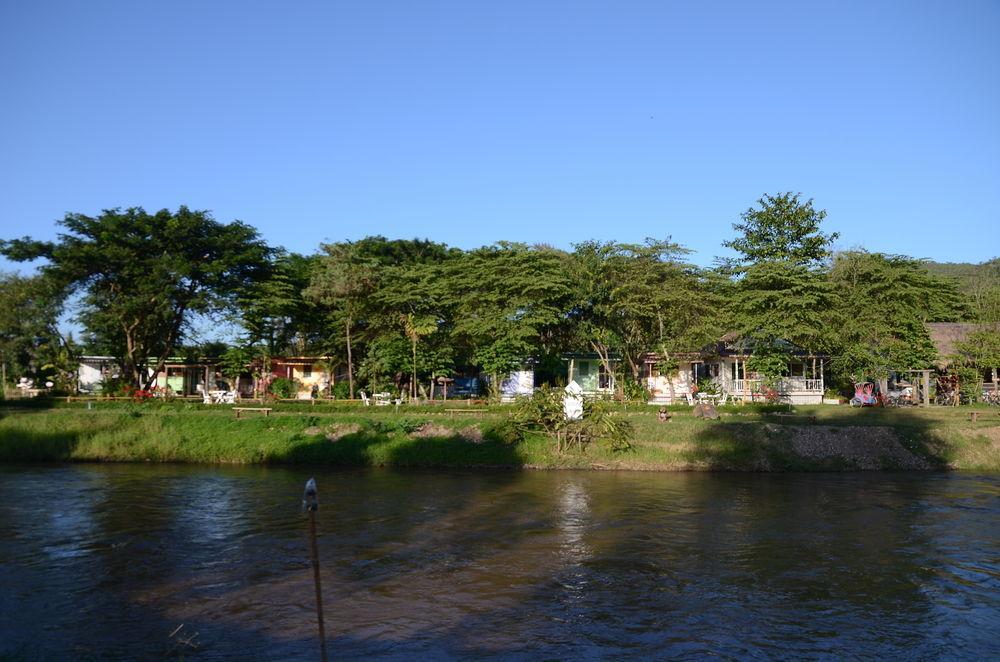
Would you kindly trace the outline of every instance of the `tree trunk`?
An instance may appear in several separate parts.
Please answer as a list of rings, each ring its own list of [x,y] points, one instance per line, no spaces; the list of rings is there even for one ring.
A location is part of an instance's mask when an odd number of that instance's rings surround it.
[[[412,401],[417,402],[417,342],[415,338],[412,342],[412,351],[413,365],[411,386],[412,396]]]
[[[355,392],[354,388],[353,369],[352,350],[351,335],[350,331],[351,327],[351,320],[348,318],[345,325],[345,330],[347,354],[349,393],[349,399],[353,400]]]

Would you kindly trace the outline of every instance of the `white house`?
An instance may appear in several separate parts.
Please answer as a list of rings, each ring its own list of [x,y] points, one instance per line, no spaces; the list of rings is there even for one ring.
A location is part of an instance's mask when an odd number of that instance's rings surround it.
[[[746,364],[753,352],[740,347],[732,336],[726,336],[715,348],[701,353],[690,353],[675,356],[679,363],[679,369],[671,375],[662,375],[658,367],[662,360],[653,352],[644,357],[644,376],[654,404],[667,404],[687,402],[688,395],[695,392],[695,384],[709,379],[720,391],[743,401],[760,401],[764,399],[764,380],[757,374],[749,371]],[[824,390],[824,357],[790,346],[792,358],[785,373],[774,385],[781,402],[792,404],[821,404]]]
[[[522,365],[521,369],[510,372],[501,382],[500,392],[501,398],[501,402],[509,403],[514,401],[518,396],[530,396],[534,390],[534,369],[529,365]]]
[[[118,378],[120,374],[120,369],[116,358],[111,356],[93,356],[81,356],[78,368],[77,390],[82,393],[98,393],[103,389],[103,384],[106,379]]]

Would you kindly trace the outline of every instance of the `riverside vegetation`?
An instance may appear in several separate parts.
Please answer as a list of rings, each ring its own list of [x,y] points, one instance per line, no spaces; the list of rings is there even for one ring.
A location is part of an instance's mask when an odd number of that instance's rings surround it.
[[[55,461],[322,464],[352,467],[385,466],[455,468],[481,467],[709,471],[953,470],[1000,471],[1000,410],[979,407],[977,420],[971,420],[969,411],[949,408],[865,410],[829,406],[795,407],[742,406],[720,408],[720,420],[695,419],[688,407],[674,407],[671,423],[659,423],[656,408],[642,405],[614,405],[611,417],[627,423],[634,432],[627,448],[598,440],[582,449],[559,450],[553,437],[521,426],[511,406],[492,406],[485,412],[447,412],[432,406],[377,410],[361,408],[352,403],[320,405],[277,404],[271,417],[235,419],[230,410],[186,403],[92,404],[35,403],[27,408],[4,408],[0,417],[0,461]]]

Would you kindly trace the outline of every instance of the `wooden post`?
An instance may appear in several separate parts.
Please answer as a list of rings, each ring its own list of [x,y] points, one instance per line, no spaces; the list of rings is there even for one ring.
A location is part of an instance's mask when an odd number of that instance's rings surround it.
[[[921,371],[924,384],[923,393],[923,399],[922,406],[930,406],[930,369]]]
[[[575,359],[571,357],[569,361],[568,374],[567,385],[573,381],[573,375],[575,363]]]
[[[310,547],[314,576],[315,593],[320,643],[321,659],[326,662],[327,658],[322,602],[321,582],[320,578],[315,516],[318,506],[318,500],[316,484],[314,479],[310,478],[306,484],[303,503],[308,513],[309,521]]]

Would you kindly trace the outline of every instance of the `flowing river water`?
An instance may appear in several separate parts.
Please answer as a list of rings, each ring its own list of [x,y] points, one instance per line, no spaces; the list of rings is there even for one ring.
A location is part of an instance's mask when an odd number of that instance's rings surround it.
[[[1000,476],[933,473],[785,475],[594,472],[409,472],[125,465],[0,466],[0,659],[194,658],[243,657],[249,659],[318,658],[312,573],[300,500],[304,481],[315,474],[321,501],[317,524],[330,657],[588,659],[608,656],[673,657],[997,658],[1000,654]]]

